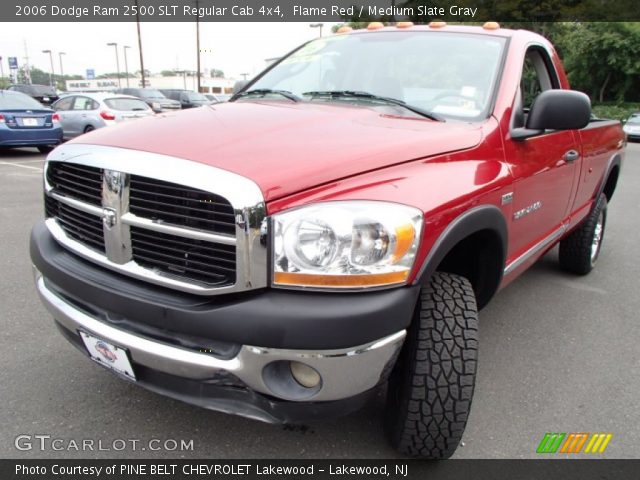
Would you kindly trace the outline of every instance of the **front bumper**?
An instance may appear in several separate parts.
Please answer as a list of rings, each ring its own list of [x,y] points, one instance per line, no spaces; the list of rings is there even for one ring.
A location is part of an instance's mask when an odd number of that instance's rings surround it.
[[[387,378],[404,340],[406,327],[411,320],[416,291],[412,288],[383,291],[371,294],[342,294],[264,291],[225,299],[195,299],[191,296],[123,277],[87,262],[60,247],[41,223],[34,228],[31,241],[31,253],[39,296],[68,340],[84,351],[78,332],[83,331],[128,350],[140,386],[204,407],[273,422],[290,422],[347,412],[359,407],[367,394]],[[291,361],[303,363],[315,369],[321,377],[320,385],[310,388],[301,387],[293,378],[289,366]],[[370,308],[379,306],[375,300],[385,302],[386,322],[380,322],[379,312],[372,312],[368,329],[363,326]],[[230,318],[235,322],[231,339],[207,327],[225,325]],[[313,324],[305,323],[304,316],[316,320]],[[343,331],[334,324],[336,320],[343,324]],[[338,304],[338,311],[330,307],[332,302]],[[300,338],[290,335],[304,331]]]

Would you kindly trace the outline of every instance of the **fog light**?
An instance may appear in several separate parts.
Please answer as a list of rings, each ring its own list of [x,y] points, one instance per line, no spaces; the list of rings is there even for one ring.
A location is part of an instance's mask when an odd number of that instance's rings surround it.
[[[316,370],[309,366],[299,362],[293,361],[289,363],[292,375],[297,382],[301,385],[307,388],[311,388],[315,387],[320,383],[321,379],[320,375]]]

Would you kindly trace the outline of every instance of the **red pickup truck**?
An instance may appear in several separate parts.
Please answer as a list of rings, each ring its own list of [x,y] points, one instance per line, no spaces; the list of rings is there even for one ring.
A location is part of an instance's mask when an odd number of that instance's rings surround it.
[[[208,408],[271,422],[302,422],[356,410],[383,386],[387,386],[386,428],[392,445],[405,455],[444,459],[453,454],[462,437],[472,402],[478,354],[478,313],[496,293],[559,242],[559,267],[583,275],[593,268],[601,248],[608,204],[615,190],[626,142],[619,122],[593,119],[588,96],[570,89],[559,58],[549,42],[532,32],[504,30],[492,22],[482,27],[400,24],[388,28],[374,23],[364,31],[344,31],[301,46],[253,79],[227,103],[167,114],[87,134],[54,150],[47,158],[44,183],[45,220],[34,227],[30,247],[38,292],[62,334],[95,362],[152,391]]]

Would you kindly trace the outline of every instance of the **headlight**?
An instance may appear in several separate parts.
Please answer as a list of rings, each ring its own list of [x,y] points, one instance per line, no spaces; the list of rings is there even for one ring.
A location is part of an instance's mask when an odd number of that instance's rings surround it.
[[[406,282],[414,262],[420,240],[422,223],[422,212],[415,208],[397,204],[369,201],[346,201],[322,203],[273,215],[272,223],[273,267],[273,284],[277,286],[290,286],[332,288],[353,288],[401,284]]]

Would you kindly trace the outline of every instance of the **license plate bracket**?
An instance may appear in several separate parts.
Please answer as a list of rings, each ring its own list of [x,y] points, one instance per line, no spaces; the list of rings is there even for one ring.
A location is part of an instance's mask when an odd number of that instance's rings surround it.
[[[78,332],[91,359],[103,366],[133,381],[137,380],[130,361],[128,350],[117,346],[107,341],[86,332],[79,330]]]

